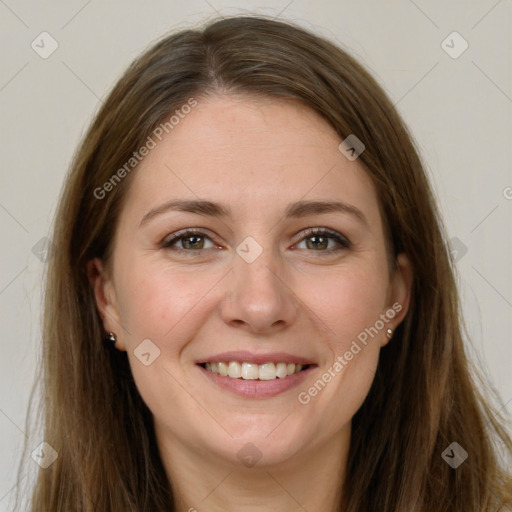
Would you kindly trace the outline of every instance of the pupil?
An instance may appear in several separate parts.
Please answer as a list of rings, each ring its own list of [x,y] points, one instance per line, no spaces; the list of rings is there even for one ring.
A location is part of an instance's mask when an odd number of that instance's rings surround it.
[[[189,246],[185,248],[189,249],[187,248],[197,247],[196,243],[197,245],[198,240],[200,241],[202,237],[198,236],[190,236],[185,239],[185,245]],[[192,240],[192,243],[189,243],[190,240]]]
[[[315,242],[313,242],[313,247],[318,248],[325,248],[326,246],[326,239],[325,237],[317,236],[313,236],[308,239]]]

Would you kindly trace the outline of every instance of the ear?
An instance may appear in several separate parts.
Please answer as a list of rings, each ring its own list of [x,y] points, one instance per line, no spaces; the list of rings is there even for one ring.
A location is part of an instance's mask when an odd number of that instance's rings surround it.
[[[387,305],[388,311],[396,313],[387,325],[387,328],[396,329],[406,316],[410,303],[413,278],[413,270],[411,262],[405,253],[399,253],[396,258],[396,266],[391,277]],[[390,341],[386,336],[383,345]]]
[[[115,290],[112,278],[105,269],[102,261],[97,257],[87,263],[87,272],[89,281],[94,293],[96,306],[102,320],[105,331],[115,333],[117,337],[116,349],[125,350],[124,341],[122,334],[123,330],[116,298]]]

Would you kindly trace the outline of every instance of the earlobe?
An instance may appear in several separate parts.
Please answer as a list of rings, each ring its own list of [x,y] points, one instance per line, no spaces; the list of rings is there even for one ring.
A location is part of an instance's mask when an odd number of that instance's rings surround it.
[[[95,258],[87,263],[87,273],[89,281],[94,294],[96,306],[104,326],[105,332],[119,332],[121,328],[120,321],[115,292],[111,278],[107,274],[100,258]]]

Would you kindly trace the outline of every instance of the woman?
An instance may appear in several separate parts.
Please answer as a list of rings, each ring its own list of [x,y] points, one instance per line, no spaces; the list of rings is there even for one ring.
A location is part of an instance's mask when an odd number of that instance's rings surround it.
[[[185,31],[166,37],[134,62],[106,100],[79,148],[63,191],[53,238],[55,249],[49,265],[44,326],[45,441],[56,454],[40,471],[32,502],[32,511],[304,510],[409,512],[414,511],[494,511],[512,501],[512,484],[502,459],[511,453],[512,444],[498,417],[476,388],[464,350],[458,297],[445,236],[435,201],[411,138],[389,99],[373,79],[353,58],[327,41],[285,22],[246,16],[214,22],[201,31]]]

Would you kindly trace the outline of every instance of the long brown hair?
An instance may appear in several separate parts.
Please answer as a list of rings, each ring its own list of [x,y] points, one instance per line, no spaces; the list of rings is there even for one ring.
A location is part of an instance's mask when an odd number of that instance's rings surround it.
[[[165,37],[132,63],[103,104],[78,149],[63,189],[53,235],[54,252],[48,262],[43,333],[43,395],[44,439],[59,453],[55,463],[39,472],[32,499],[32,512],[172,511],[172,494],[156,445],[150,412],[137,391],[125,353],[111,356],[101,344],[104,332],[86,272],[87,262],[97,256],[108,262],[121,205],[136,168],[103,193],[97,193],[132,156],[164,119],[191,100],[214,94],[248,94],[262,97],[298,99],[325,118],[343,139],[354,133],[367,147],[359,158],[375,184],[389,234],[392,257],[406,252],[414,267],[411,307],[391,342],[383,349],[373,385],[364,403],[354,417],[343,507],[344,512],[493,511],[512,500],[512,484],[494,445],[499,442],[504,455],[512,454],[512,443],[488,400],[482,397],[463,345],[465,338],[453,266],[436,203],[412,139],[394,107],[374,78],[348,53],[328,41],[290,23],[259,17],[233,17],[210,23],[202,30],[187,30]],[[453,441],[468,451],[468,458],[455,470],[441,456]]]

